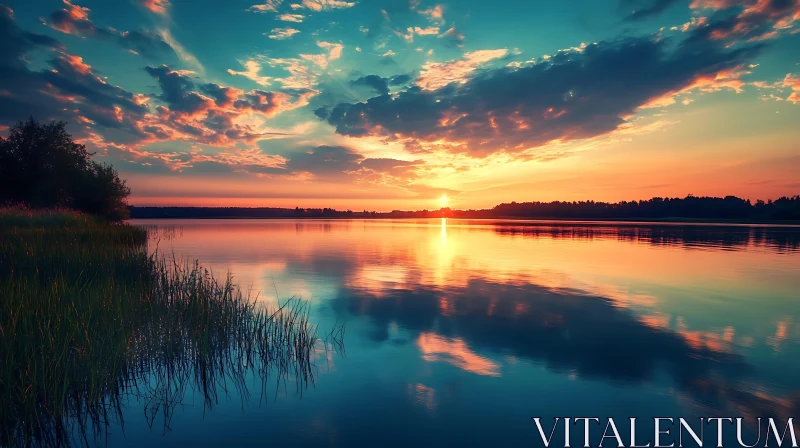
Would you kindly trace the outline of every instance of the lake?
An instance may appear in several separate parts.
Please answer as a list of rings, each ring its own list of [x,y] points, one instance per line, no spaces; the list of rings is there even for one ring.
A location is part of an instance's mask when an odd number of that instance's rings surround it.
[[[652,438],[652,417],[773,417],[800,418],[800,227],[625,223],[565,223],[436,219],[432,220],[141,220],[132,223],[156,228],[150,248],[198,260],[219,275],[230,271],[241,287],[260,292],[257,299],[269,307],[295,295],[311,302],[312,318],[322,332],[345,323],[344,351],[319,353],[313,385],[306,388],[252,384],[249,398],[231,392],[208,410],[194,391],[187,391],[165,426],[147,422],[140,399],[131,398],[125,410],[125,427],[111,426],[107,441],[111,446],[235,446],[462,445],[543,446],[532,417],[542,417],[548,432],[555,417],[643,418],[641,440]],[[582,446],[583,436],[576,427],[572,446]],[[593,441],[603,433],[603,426],[596,426]],[[755,441],[756,423],[746,429]],[[717,433],[709,425],[707,438]]]

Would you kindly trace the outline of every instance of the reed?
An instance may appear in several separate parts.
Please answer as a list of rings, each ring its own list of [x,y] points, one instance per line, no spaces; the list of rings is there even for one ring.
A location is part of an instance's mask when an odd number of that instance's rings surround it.
[[[271,375],[285,388],[290,379],[300,392],[314,382],[314,362],[318,351],[340,349],[344,328],[336,328],[323,339],[309,320],[309,305],[301,300],[289,300],[277,309],[268,309],[242,294],[229,275],[221,282],[196,262],[147,253],[147,231],[133,226],[102,224],[82,215],[53,213],[43,216],[31,211],[27,222],[17,212],[0,211],[0,421],[0,444],[51,446],[91,443],[113,424],[122,424],[123,404],[132,396],[145,403],[145,413],[152,427],[159,415],[167,429],[172,413],[189,391],[201,392],[206,407],[217,405],[221,394],[236,393],[248,398],[247,378],[258,378],[264,386]]]

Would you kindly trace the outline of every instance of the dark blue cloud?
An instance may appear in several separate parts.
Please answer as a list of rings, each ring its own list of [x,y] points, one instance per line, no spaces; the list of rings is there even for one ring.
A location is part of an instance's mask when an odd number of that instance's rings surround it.
[[[155,60],[165,56],[175,56],[175,52],[173,48],[156,33],[149,31],[135,31],[130,31],[122,32],[116,35],[115,39],[119,45],[126,49],[131,50],[149,59]]]
[[[19,28],[16,24],[13,18],[13,11],[0,3],[0,67],[24,67],[23,55],[38,48],[47,50],[58,49],[63,49],[63,45],[58,41],[48,36],[26,32]]]
[[[694,42],[709,40],[725,41],[732,45],[742,41],[763,40],[774,37],[782,29],[790,27],[795,18],[800,16],[800,0],[765,0],[757,3],[752,0],[748,1],[723,3],[719,5],[721,9],[715,12],[707,18],[707,23],[694,29],[690,39]]]
[[[355,80],[350,81],[350,84],[356,86],[365,86],[370,88],[380,95],[385,95],[389,93],[389,84],[387,79],[376,75],[367,75],[359,78]]]
[[[139,135],[134,122],[146,112],[146,108],[137,102],[133,94],[99,79],[79,58],[61,52],[64,48],[60,42],[49,37],[22,31],[13,19],[13,12],[0,4],[0,91],[8,92],[0,103],[0,123],[7,123],[30,116],[43,120],[65,120],[74,123],[85,118],[107,128],[126,130],[130,134]],[[25,61],[26,56],[35,49],[55,53],[48,61],[49,68],[38,71],[29,70]],[[116,113],[117,108],[123,112],[122,117]],[[73,128],[81,133],[82,128]]]
[[[379,95],[387,95],[390,91],[390,87],[397,86],[402,86],[408,84],[412,79],[411,75],[405,74],[385,78],[377,75],[372,75],[362,76],[349,82],[350,85],[367,87],[375,91]]]
[[[189,77],[164,65],[156,67],[149,66],[144,69],[158,81],[162,94],[158,97],[164,102],[174,111],[193,113],[206,108],[206,101],[198,93],[194,91],[195,85]]]
[[[393,77],[389,80],[389,84],[393,86],[398,86],[408,84],[412,79],[411,75],[406,74],[402,74],[404,75],[397,75]]]
[[[98,27],[88,18],[89,10],[65,1],[65,7],[52,13],[49,18],[49,24],[52,28],[65,33],[113,41],[125,49],[133,51],[149,59],[156,59],[164,55],[175,56],[174,49],[159,35],[150,31],[125,31],[121,32],[109,27]]]
[[[341,146],[319,146],[305,152],[301,152],[291,155],[289,160],[286,164],[286,168],[290,171],[295,172],[308,172],[313,174],[318,177],[336,177],[343,176],[348,171],[354,171],[359,169],[359,163],[364,157],[353,150],[349,148]]]
[[[549,59],[519,68],[510,67],[481,71],[463,84],[451,84],[435,91],[413,87],[394,96],[376,96],[365,102],[345,103],[317,110],[317,115],[335,127],[337,133],[350,136],[376,135],[391,139],[402,138],[424,141],[444,140],[459,143],[451,149],[481,157],[497,151],[517,152],[558,140],[562,141],[594,137],[617,129],[641,106],[654,99],[688,87],[701,77],[713,77],[717,73],[743,65],[760,51],[759,45],[732,49],[707,41],[677,45],[667,39],[630,38],[592,44],[581,51],[561,52]]]

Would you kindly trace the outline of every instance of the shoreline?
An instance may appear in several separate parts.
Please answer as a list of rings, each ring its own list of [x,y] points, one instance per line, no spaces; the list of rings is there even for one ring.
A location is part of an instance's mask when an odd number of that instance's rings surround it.
[[[662,224],[669,225],[678,225],[749,226],[789,227],[791,228],[800,227],[800,220],[738,220],[687,218],[634,218],[542,218],[510,217],[503,216],[497,217],[472,217],[436,216],[423,217],[359,216],[348,217],[344,216],[328,216],[288,217],[276,216],[272,217],[226,216],[194,216],[190,217],[148,216],[146,217],[133,217],[125,221],[186,220],[281,220],[285,221],[296,220],[319,221],[373,221],[410,221],[447,219],[463,221],[506,222],[531,223],[537,225],[545,225],[549,224],[564,225],[574,224],[587,225],[595,224],[602,225],[612,224],[628,226]]]

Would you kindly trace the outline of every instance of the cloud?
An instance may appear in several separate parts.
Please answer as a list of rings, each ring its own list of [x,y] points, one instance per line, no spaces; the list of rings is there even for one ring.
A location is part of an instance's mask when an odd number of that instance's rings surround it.
[[[367,76],[361,77],[355,80],[350,81],[350,84],[356,86],[365,86],[371,88],[380,95],[385,95],[389,93],[388,79],[375,75],[369,75]]]
[[[314,11],[330,11],[336,9],[343,9],[350,8],[356,5],[356,2],[351,2],[336,0],[302,0],[301,4],[293,4],[291,5],[293,9],[304,8]]]
[[[744,41],[753,42],[772,39],[793,27],[800,18],[800,0],[693,0],[691,7],[702,12],[712,12],[706,24],[694,30],[695,36],[699,39],[725,40],[734,43]]]
[[[242,98],[234,102],[233,105],[236,109],[243,110],[257,111],[267,117],[273,117],[279,113],[299,107],[306,104],[309,97],[314,95],[316,92],[305,92],[292,95],[282,92],[275,92],[258,90],[255,90],[243,95]]]
[[[143,98],[111,84],[95,75],[91,67],[78,56],[64,53],[64,46],[53,38],[23,31],[15,23],[12,10],[0,5],[0,93],[0,123],[9,123],[26,116],[34,116],[42,120],[60,119],[75,123],[90,122],[109,129],[116,129],[138,134],[133,123],[147,111]],[[26,61],[29,53],[37,50],[47,52],[52,56],[46,60],[47,67],[39,71],[30,71]]]
[[[253,60],[248,60],[243,63],[245,70],[243,71],[235,71],[229,68],[227,71],[230,75],[237,76],[242,76],[254,82],[263,86],[267,86],[271,84],[271,77],[261,76],[259,74],[262,68],[261,64],[257,61]]]
[[[238,170],[262,173],[284,173],[285,158],[262,153],[259,149],[243,148],[260,140],[286,137],[287,133],[262,126],[265,120],[287,111],[307,105],[315,91],[298,89],[273,92],[262,90],[246,91],[213,83],[202,83],[195,72],[187,70],[174,70],[165,65],[146,67],[146,72],[158,82],[160,94],[148,96],[132,93],[97,76],[92,67],[80,57],[63,52],[64,47],[55,39],[22,31],[15,23],[11,9],[0,6],[0,120],[4,126],[28,115],[44,121],[65,120],[76,139],[98,150],[138,165],[157,166],[171,170],[193,169]],[[150,144],[165,141],[182,141],[194,146],[191,151],[161,151],[144,149]],[[51,56],[42,70],[32,71],[27,67],[28,54],[35,51],[48,52]],[[209,145],[224,149],[213,154],[205,154],[196,144]]]
[[[693,0],[690,7],[693,9],[725,9],[740,5],[743,3],[742,0]]]
[[[177,54],[179,58],[184,59],[182,52],[183,48],[179,46],[176,42],[164,37],[163,33],[156,33],[149,31],[122,31],[116,37],[118,43],[125,48],[150,59],[156,59],[165,54]]]
[[[355,175],[357,182],[393,186],[401,188],[411,192],[426,194],[429,193],[435,194],[435,192],[426,191],[426,187],[414,183],[419,179],[420,172],[424,167],[426,163],[422,160],[401,160],[390,158],[367,158],[360,161],[358,170],[349,173]]]
[[[266,0],[266,3],[253,5],[246,10],[252,12],[258,13],[277,12],[279,8],[283,2],[283,0]]]
[[[13,19],[13,10],[5,6],[0,4],[0,67],[24,67],[24,56],[30,51],[38,49],[50,50],[63,49],[63,45],[59,41],[48,36],[26,32],[18,28]]]
[[[408,43],[414,43],[414,36],[417,35],[423,36],[434,35],[438,36],[440,32],[439,27],[435,27],[431,26],[424,28],[418,27],[408,27],[405,32],[396,29],[392,31],[398,36],[402,38]]]
[[[693,25],[701,39],[729,40],[734,39],[754,42],[776,38],[782,31],[793,27],[800,18],[800,1],[796,0],[692,0],[690,7],[698,13],[713,13],[708,17],[694,17],[691,22],[683,27],[684,32]],[[678,2],[677,0],[647,0],[645,6],[635,10],[627,17],[631,20],[644,19],[659,14]],[[642,4],[642,1],[630,0],[623,0],[623,5]],[[700,23],[694,23],[696,19]]]
[[[403,74],[405,75],[397,75],[391,78],[389,82],[390,85],[395,86],[403,85],[409,83],[412,79],[410,75]]]
[[[291,155],[285,167],[292,172],[301,172],[308,173],[316,177],[337,177],[345,175],[346,172],[354,171],[359,168],[359,162],[364,158],[360,154],[349,148],[341,146],[319,146],[304,152]]]
[[[320,48],[324,48],[329,50],[329,60],[339,59],[341,56],[343,48],[342,44],[333,43],[325,42],[317,42],[317,44]]]
[[[171,4],[168,0],[138,0],[141,5],[150,11],[156,14],[162,15],[166,15]]]
[[[167,65],[163,65],[159,67],[146,67],[145,70],[152,76],[158,80],[162,94],[158,97],[170,106],[171,111],[178,111],[193,114],[208,109],[214,105],[214,101],[211,99],[193,91],[194,87],[194,83],[190,80],[186,74],[178,71],[172,70]]]
[[[387,95],[390,91],[390,86],[401,86],[407,84],[411,81],[411,75],[398,75],[388,78],[381,77],[377,75],[369,75],[360,77],[354,80],[349,81],[349,84],[355,86],[361,86],[369,88],[379,95]]]
[[[191,73],[173,70],[163,64],[159,67],[147,67],[145,71],[158,80],[162,94],[157,97],[168,106],[170,114],[181,113],[181,118],[194,120],[205,119],[204,126],[213,128],[218,125],[220,131],[227,127],[234,127],[230,123],[244,113],[253,112],[268,118],[289,110],[306,105],[310,97],[317,93],[313,91],[300,91],[272,92],[261,90],[253,90],[246,93],[241,90],[210,83],[197,86],[190,78]]]
[[[451,83],[457,83],[462,84],[468,81],[469,77],[482,65],[496,59],[505,57],[508,53],[508,49],[498,49],[496,50],[481,50],[464,54],[463,59],[440,63],[427,63],[422,66],[422,70],[416,81],[416,85],[426,90],[435,90],[443,87]]]
[[[0,6],[0,97],[0,123],[9,123],[26,116],[34,116],[43,120],[65,120],[75,123],[93,123],[104,128],[125,131],[134,136],[138,134],[134,123],[147,112],[143,97],[135,95],[100,78],[93,73],[92,69],[81,57],[62,52],[64,47],[56,40],[45,36],[25,32],[17,27],[10,9]],[[31,71],[27,66],[27,55],[36,49],[51,53],[51,58],[46,61],[47,66],[39,71]]]
[[[170,40],[170,36],[149,31],[119,31],[109,27],[97,27],[89,18],[90,9],[72,3],[68,0],[63,0],[64,7],[50,15],[48,26],[62,33],[114,41],[123,48],[150,59],[156,59],[163,55],[175,54],[180,57],[182,49],[176,42]]]
[[[310,54],[308,58],[272,58],[260,57],[257,59],[252,59],[242,62],[245,67],[245,71],[235,71],[228,68],[228,73],[235,76],[243,76],[263,86],[267,86],[274,82],[280,83],[286,89],[294,89],[307,90],[314,89],[319,72],[311,70],[314,58]],[[279,68],[286,71],[290,75],[283,77],[272,77],[260,75],[265,65],[274,68]],[[317,55],[321,62],[327,66],[327,56],[323,54]]]
[[[98,33],[108,33],[108,30],[98,30],[89,19],[88,15],[91,9],[72,4],[69,0],[63,0],[64,7],[50,15],[50,27],[67,34],[81,35],[83,34],[94,35]]]
[[[418,166],[424,163],[422,160],[408,161],[389,158],[369,158],[364,160],[359,164],[363,167],[374,171],[383,172],[391,172],[399,169],[403,170],[409,167]]]
[[[198,59],[198,58],[188,51],[176,40],[168,29],[158,29],[158,34],[163,40],[169,44],[172,49],[176,52],[180,60],[181,60],[201,73],[205,73],[205,69]]]
[[[473,351],[469,347],[462,339],[456,338],[452,339],[440,336],[434,333],[428,333],[422,332],[419,336],[416,341],[417,346],[422,354],[422,358],[428,362],[443,362],[451,364],[463,370],[480,375],[500,377],[500,366],[495,362],[490,359],[479,356]]]
[[[455,26],[453,26],[437,37],[443,39],[448,42],[455,46],[460,47],[464,46],[465,36],[458,32]]]
[[[266,60],[272,67],[279,67],[288,72],[290,76],[279,78],[275,78],[275,81],[281,83],[285,89],[313,89],[316,83],[317,75],[311,72],[306,61],[300,58],[272,58]]]
[[[286,159],[280,155],[266,154],[258,148],[250,148],[240,149],[227,149],[212,155],[197,153],[193,154],[189,162],[193,166],[204,164],[220,167],[231,167],[234,171],[265,174],[281,174],[285,173],[285,169]]]
[[[416,86],[391,96],[381,95],[356,104],[342,103],[332,108],[317,109],[318,115],[334,127],[337,133],[353,137],[376,136],[391,141],[407,142],[407,148],[413,152],[438,150],[483,157],[496,152],[519,153],[551,143],[591,138],[629,127],[628,119],[641,107],[654,99],[694,89],[712,89],[732,85],[734,74],[759,52],[760,46],[733,49],[707,42],[701,46],[685,43],[677,46],[664,39],[630,38],[622,40],[590,44],[577,51],[566,51],[531,65],[476,71],[473,65],[437,65],[421,74]],[[482,61],[501,55],[489,53],[475,60]]]
[[[671,30],[675,31],[679,30],[683,32],[687,32],[696,28],[707,25],[708,21],[708,17],[692,17],[690,20],[679,27],[675,26],[670,28]]]
[[[217,105],[222,107],[231,106],[243,94],[242,90],[236,88],[223,86],[213,83],[207,83],[200,86],[200,90],[207,95],[214,99]]]
[[[304,16],[300,14],[296,14],[287,13],[277,16],[278,21],[279,20],[289,22],[298,23],[302,23],[304,19]]]
[[[430,26],[425,28],[418,27],[414,27],[413,29],[415,34],[420,35],[438,35],[439,33],[439,27],[434,27]]]
[[[269,39],[283,40],[291,38],[294,35],[300,33],[300,31],[296,29],[286,27],[288,28],[277,28],[273,29],[269,35]]]
[[[800,77],[794,76],[791,74],[787,74],[783,81],[783,86],[791,89],[791,94],[786,100],[795,104],[800,103]]]
[[[333,43],[322,41],[317,42],[318,47],[329,50],[327,54],[300,54],[301,58],[311,62],[323,69],[327,68],[330,61],[338,59],[341,57],[344,46],[338,43]]]
[[[442,24],[444,23],[443,16],[443,9],[442,5],[436,5],[430,8],[421,10],[417,10],[417,12],[425,17],[432,22]]]

